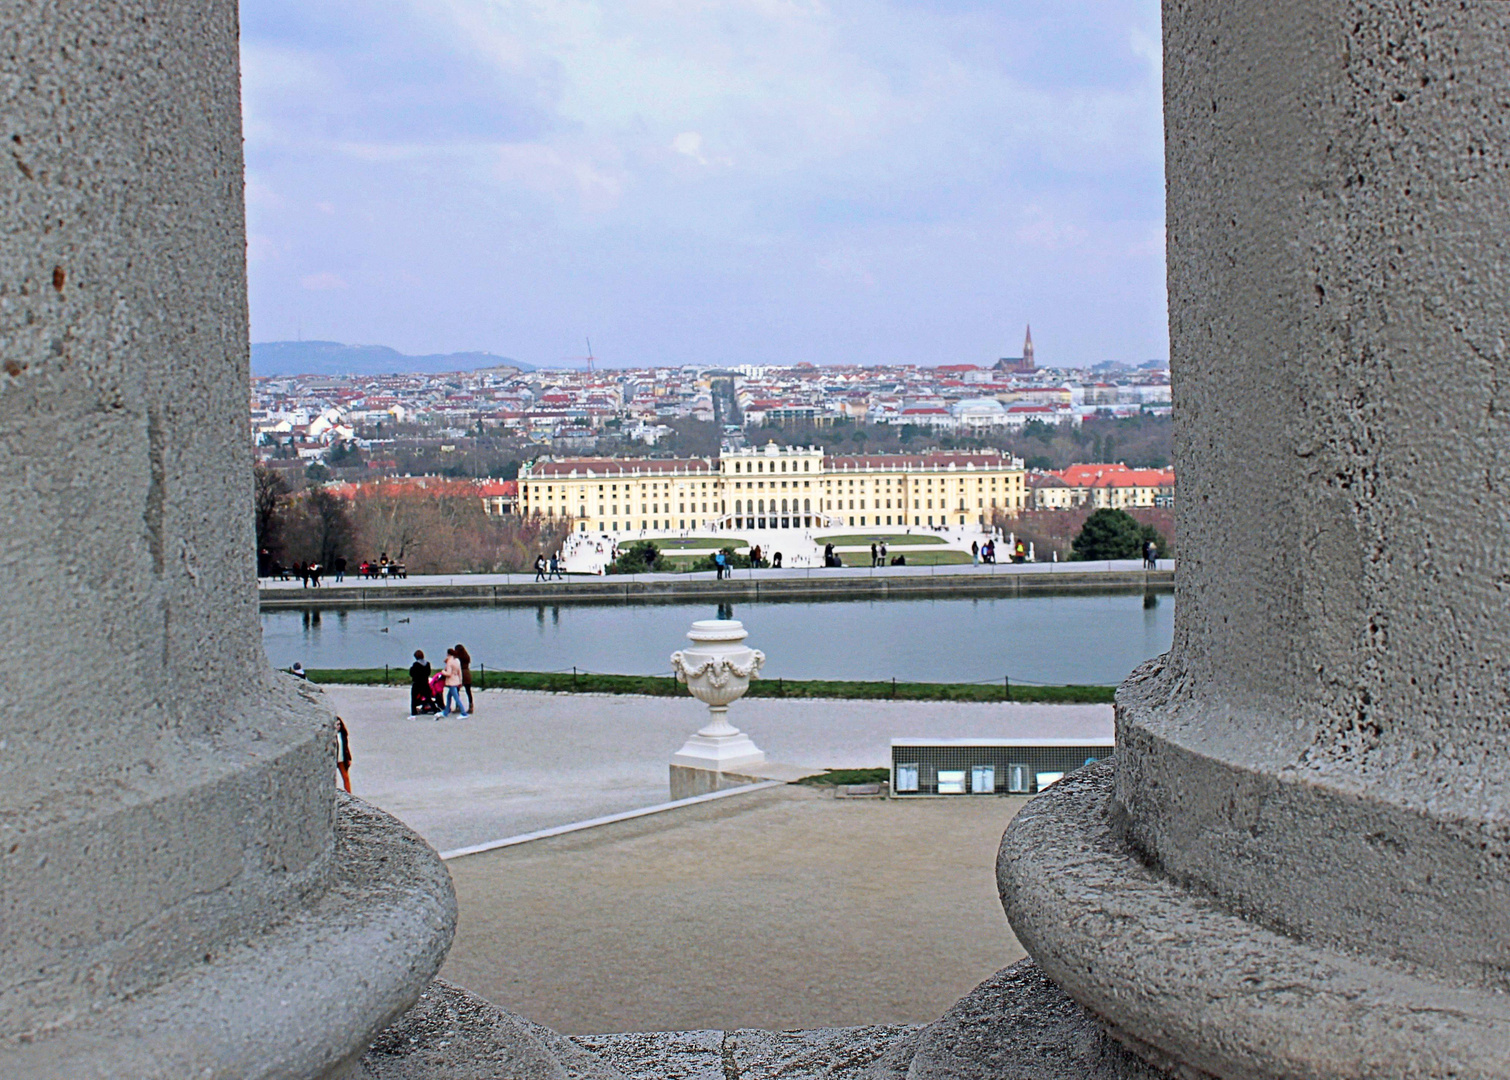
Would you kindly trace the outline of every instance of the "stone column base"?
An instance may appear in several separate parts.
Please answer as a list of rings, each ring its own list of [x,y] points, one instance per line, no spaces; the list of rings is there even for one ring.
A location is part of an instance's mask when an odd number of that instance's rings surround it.
[[[456,902],[449,875],[432,848],[394,818],[341,792],[337,794],[334,868],[328,887],[266,932],[218,953],[150,992],[123,1000],[23,1042],[0,1044],[0,1075],[10,1080],[87,1080],[128,1077],[138,1080],[261,1078],[344,1079],[376,1033],[411,1006],[442,963],[456,925]]]
[[[1297,939],[1245,919],[1202,894],[1190,891],[1143,863],[1122,840],[1114,820],[1114,757],[1070,775],[1030,802],[1006,829],[998,860],[998,884],[1013,932],[1050,978],[1135,1052],[1162,1066],[1176,1061],[1188,1074],[1249,1078],[1324,1077],[1351,1080],[1406,1080],[1430,1075],[1472,1080],[1503,1078],[1510,1039],[1510,996],[1489,986],[1458,982],[1390,960],[1344,952],[1320,942]]]

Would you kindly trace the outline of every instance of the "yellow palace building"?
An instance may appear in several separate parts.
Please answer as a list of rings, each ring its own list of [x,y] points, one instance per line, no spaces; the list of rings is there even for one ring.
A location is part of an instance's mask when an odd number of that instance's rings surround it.
[[[909,527],[989,525],[996,510],[1015,513],[1025,508],[1027,495],[1023,462],[999,451],[938,451],[919,454],[828,455],[819,447],[772,446],[727,450],[716,459],[542,458],[525,465],[518,478],[521,513],[571,519],[577,532],[616,535],[738,530]]]

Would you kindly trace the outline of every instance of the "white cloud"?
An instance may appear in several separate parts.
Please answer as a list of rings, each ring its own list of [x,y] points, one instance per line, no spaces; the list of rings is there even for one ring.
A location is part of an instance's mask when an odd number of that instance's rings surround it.
[[[242,0],[249,208],[255,233],[289,265],[320,265],[334,249],[364,285],[340,296],[363,340],[431,331],[441,337],[411,344],[430,351],[452,334],[526,359],[530,343],[575,337],[581,324],[619,319],[640,327],[659,359],[693,358],[760,294],[784,313],[739,347],[754,351],[781,335],[891,341],[910,311],[922,343],[943,328],[980,326],[982,305],[1015,303],[1043,313],[1062,294],[1067,331],[1099,360],[1127,327],[1159,324],[1130,314],[1131,305],[1162,311],[1162,184],[1157,0],[950,0],[409,0],[375,7],[354,1]],[[253,275],[253,321],[286,322],[300,295],[295,280],[267,269]],[[379,282],[399,282],[394,266],[412,267],[424,283],[379,301]],[[1085,295],[1103,296],[1104,321],[1068,313]],[[1129,343],[1133,355],[1158,355],[1163,341]],[[1127,296],[1114,300],[1096,275],[1104,272]],[[858,299],[863,293],[885,308],[885,320]]]
[[[601,212],[613,208],[619,201],[626,179],[623,170],[599,160],[589,151],[567,146],[560,147],[538,144],[514,144],[497,148],[497,175],[501,178],[519,184],[532,191],[571,201],[582,209],[591,212]]]
[[[707,164],[707,160],[702,154],[702,137],[697,131],[680,132],[672,141],[671,148],[676,152],[692,159],[700,164]]]

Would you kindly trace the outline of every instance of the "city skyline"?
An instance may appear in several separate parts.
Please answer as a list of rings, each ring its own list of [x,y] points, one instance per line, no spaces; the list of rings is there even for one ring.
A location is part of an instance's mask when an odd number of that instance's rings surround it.
[[[310,9],[281,0],[247,0],[242,9],[252,339],[380,342],[410,354],[486,351],[544,367],[579,362],[590,335],[599,364],[615,367],[708,363],[976,364],[1013,354],[1029,321],[1045,367],[1166,359],[1158,5],[1151,2],[910,5],[902,2],[736,3],[711,10],[650,3],[507,5],[478,0],[372,10],[342,1]]]

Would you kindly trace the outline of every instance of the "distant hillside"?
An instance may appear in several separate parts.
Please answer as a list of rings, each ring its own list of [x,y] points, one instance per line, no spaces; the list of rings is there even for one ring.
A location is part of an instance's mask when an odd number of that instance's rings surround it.
[[[256,343],[251,346],[251,370],[254,375],[265,376],[308,374],[343,375],[368,375],[417,372],[429,373],[472,370],[502,365],[512,366],[522,371],[534,370],[533,366],[506,357],[484,352],[462,352],[447,354],[407,355],[389,347],[377,345],[350,345],[327,341],[278,342]]]

